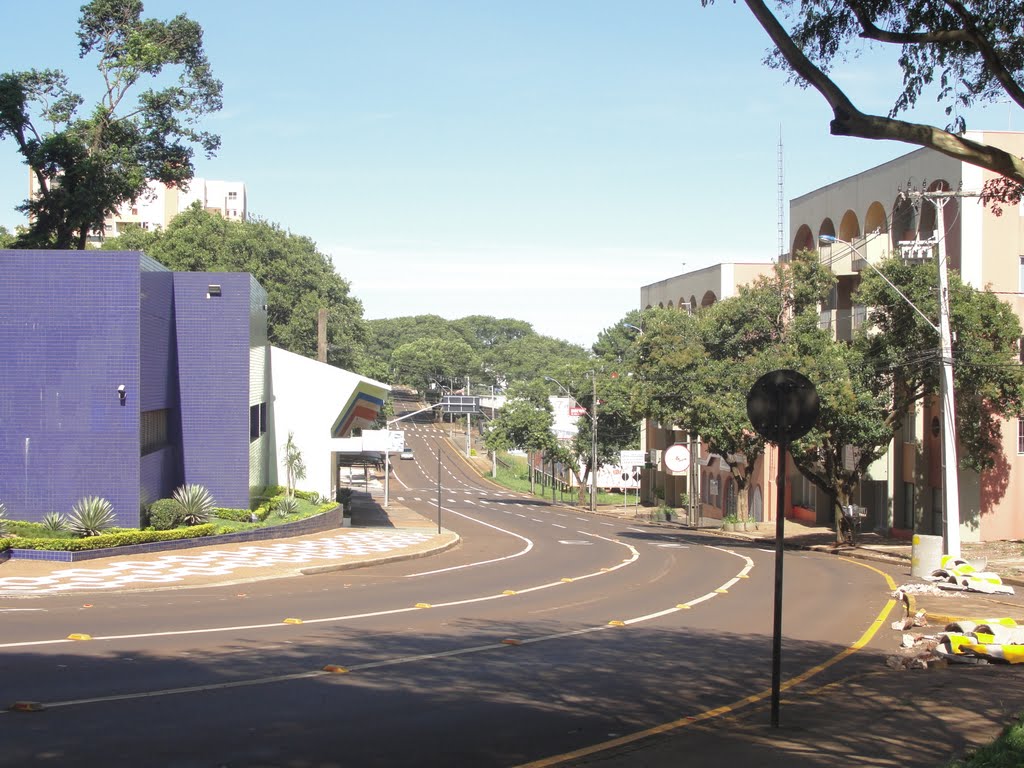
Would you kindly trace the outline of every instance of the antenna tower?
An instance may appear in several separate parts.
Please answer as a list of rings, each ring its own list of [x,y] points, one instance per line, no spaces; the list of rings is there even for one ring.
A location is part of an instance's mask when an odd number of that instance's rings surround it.
[[[782,130],[780,126],[777,156],[777,193],[778,215],[778,244],[777,260],[781,261],[783,255],[784,231],[784,186],[783,163],[783,153]]]

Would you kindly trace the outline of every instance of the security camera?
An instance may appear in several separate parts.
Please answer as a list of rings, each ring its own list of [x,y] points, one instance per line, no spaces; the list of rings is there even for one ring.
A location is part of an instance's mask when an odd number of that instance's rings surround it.
[[[124,395],[126,390],[125,384],[124,386],[123,384],[118,386],[117,390],[119,395]]]
[[[117,393],[121,407],[126,405],[126,388],[124,384],[122,384],[117,387]]]

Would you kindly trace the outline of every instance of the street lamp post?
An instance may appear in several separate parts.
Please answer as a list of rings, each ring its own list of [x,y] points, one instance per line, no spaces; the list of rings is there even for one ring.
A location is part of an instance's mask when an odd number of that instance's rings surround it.
[[[592,423],[591,431],[592,435],[591,447],[592,451],[591,457],[590,508],[592,512],[596,511],[597,479],[597,427],[598,423],[597,408],[596,371],[589,372],[592,377],[592,403],[591,410],[587,414]],[[582,407],[570,391],[557,380],[549,376],[544,376],[545,380],[553,382],[569,397],[575,402],[578,407]]]
[[[943,427],[941,446],[943,470],[943,508],[945,547],[945,554],[959,557],[961,553],[960,538],[959,490],[956,455],[955,404],[953,378],[951,333],[949,321],[948,284],[944,251],[940,239],[939,268],[939,324],[935,324],[853,244],[830,235],[821,235],[818,239],[827,244],[839,243],[847,246],[914,310],[939,336],[942,371],[940,393],[942,403]],[[937,206],[937,226],[940,233],[944,232],[941,206]]]

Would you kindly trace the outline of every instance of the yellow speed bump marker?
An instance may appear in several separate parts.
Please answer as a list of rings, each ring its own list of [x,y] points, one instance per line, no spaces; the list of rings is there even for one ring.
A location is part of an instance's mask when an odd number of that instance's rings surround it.
[[[24,712],[41,711],[45,708],[42,703],[33,701],[17,701],[8,708],[12,711],[20,711]]]
[[[509,589],[508,590],[504,590],[502,594],[508,596],[516,595],[517,591]]]
[[[691,609],[692,606],[691,606],[687,604],[678,604],[677,603],[676,608],[680,610],[687,610]]]
[[[522,644],[521,640],[513,638],[509,638],[502,640],[502,644],[514,646],[518,646]]]
[[[608,626],[622,627],[626,626],[625,622],[620,620],[613,620],[608,622]]]
[[[302,624],[304,620],[297,618],[286,618],[282,623],[289,624]]]
[[[573,578],[569,577],[565,577],[561,579],[561,582],[568,583],[572,582],[575,580]]]
[[[425,609],[430,608],[433,606],[431,604],[423,602],[419,603],[418,602],[415,606],[416,608]]]
[[[715,593],[722,594],[727,594],[728,590],[724,588],[719,588],[714,590]]]
[[[77,641],[87,641],[92,639],[91,635],[83,633],[71,633],[67,639]]]
[[[323,667],[323,671],[329,672],[337,674],[345,674],[349,672],[347,668],[343,666],[331,664],[328,664]]]

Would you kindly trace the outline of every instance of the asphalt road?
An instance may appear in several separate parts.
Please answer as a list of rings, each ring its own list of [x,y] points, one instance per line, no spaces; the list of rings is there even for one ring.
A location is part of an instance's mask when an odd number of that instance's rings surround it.
[[[211,766],[506,766],[524,764],[721,708],[726,712],[751,695],[762,701],[770,685],[774,553],[757,547],[575,511],[500,491],[479,478],[429,424],[411,424],[406,431],[416,460],[395,462],[391,497],[428,516],[440,512],[442,526],[460,534],[462,545],[430,558],[292,579],[218,588],[96,596],[85,609],[81,596],[55,596],[23,601],[2,617],[3,686],[11,700],[45,702],[45,711],[0,714],[0,765]],[[880,665],[881,647],[835,659],[865,635],[886,605],[885,579],[875,567],[813,553],[787,553],[785,563],[783,678],[813,671],[819,683]],[[92,636],[87,642],[67,639],[75,633]]]

